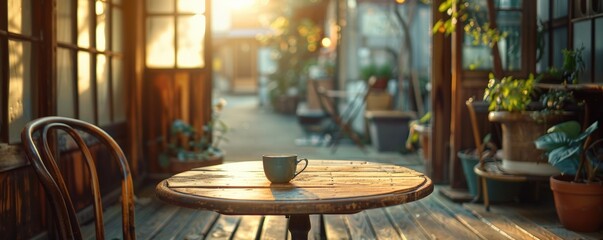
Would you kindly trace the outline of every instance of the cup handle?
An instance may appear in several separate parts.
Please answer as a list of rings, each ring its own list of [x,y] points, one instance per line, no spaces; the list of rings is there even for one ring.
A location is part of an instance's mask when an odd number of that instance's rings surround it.
[[[300,162],[305,161],[305,165],[300,171],[296,172],[294,176],[292,177],[294,178],[299,174],[305,170],[308,165],[308,160],[307,158],[303,158],[296,161],[296,167]]]

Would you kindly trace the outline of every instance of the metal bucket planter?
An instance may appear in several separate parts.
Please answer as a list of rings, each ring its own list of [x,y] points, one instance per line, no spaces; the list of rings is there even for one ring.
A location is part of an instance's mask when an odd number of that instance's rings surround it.
[[[523,184],[519,182],[510,182],[498,181],[487,179],[488,191],[489,200],[496,202],[507,202],[515,200],[518,196],[522,188]],[[461,161],[469,192],[472,196],[476,196],[478,192],[478,178],[474,171],[474,167],[479,163],[479,158],[473,149],[463,150],[458,152],[457,155]],[[490,159],[486,161],[493,161]]]

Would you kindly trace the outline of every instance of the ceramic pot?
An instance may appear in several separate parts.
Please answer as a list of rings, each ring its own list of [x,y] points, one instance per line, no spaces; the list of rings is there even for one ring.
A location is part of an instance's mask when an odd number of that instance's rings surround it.
[[[603,183],[599,182],[590,184],[572,182],[574,177],[569,175],[559,175],[550,177],[550,185],[553,192],[557,214],[562,225],[569,230],[581,232],[592,232],[600,230],[603,225]]]
[[[572,119],[575,116],[569,112],[558,114],[540,115],[536,112],[518,112],[494,111],[489,113],[489,121],[501,123],[502,131],[502,167],[506,172],[518,174],[526,174],[548,176],[560,174],[558,170],[548,163],[543,151],[536,149],[534,142],[537,138],[543,135],[549,127],[561,122]]]

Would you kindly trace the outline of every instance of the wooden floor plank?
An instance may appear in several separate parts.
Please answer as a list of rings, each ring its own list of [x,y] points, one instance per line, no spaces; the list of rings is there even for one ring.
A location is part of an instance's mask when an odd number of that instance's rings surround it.
[[[463,223],[458,221],[451,213],[444,209],[445,208],[434,200],[437,194],[433,194],[417,202],[422,206],[424,211],[429,214],[443,226],[445,226],[448,231],[453,231],[458,238],[463,239],[481,239],[481,237],[474,232],[468,229]]]
[[[457,237],[460,236],[445,225],[432,215],[427,209],[422,206],[422,204],[417,201],[408,203],[402,205],[412,216],[414,221],[420,228],[428,238],[435,239],[465,239]]]
[[[287,223],[288,222],[285,216],[265,216],[264,221],[262,228],[261,239],[264,240],[278,240],[287,239],[288,236]]]
[[[491,223],[493,228],[498,229],[501,234],[505,234],[509,237],[515,239],[538,239],[534,235],[522,228],[510,219],[507,214],[501,213],[495,213],[492,211],[486,211],[482,205],[470,204],[464,204],[463,206],[485,222]]]
[[[181,208],[175,206],[167,205],[162,205],[157,211],[150,215],[146,216],[136,217],[136,233],[137,239],[144,240],[153,238],[161,229],[163,229]],[[115,236],[108,236],[107,239],[113,239]]]
[[[258,237],[261,229],[260,228],[262,221],[263,223],[264,217],[262,216],[241,216],[241,220],[237,229],[233,237],[234,240],[246,240],[259,238]]]
[[[387,214],[387,218],[392,222],[395,229],[400,235],[402,239],[426,239],[428,238],[420,228],[413,220],[412,213],[408,212],[406,208],[401,205],[394,206],[385,208],[385,213]]]
[[[234,234],[234,232],[240,222],[241,216],[225,215],[220,215],[214,225],[213,225],[205,239],[212,240],[217,240],[230,239]]]
[[[344,215],[333,215],[327,214],[329,215],[323,215],[324,225],[326,238],[335,240],[340,239],[350,239],[351,237],[347,229],[347,226],[344,220]]]
[[[165,205],[157,201],[152,201],[144,207],[135,209],[135,225],[137,233],[145,218],[149,218],[160,208]],[[121,208],[119,216],[114,218],[107,224],[105,224],[105,238],[109,239],[117,237],[118,238],[122,238],[123,232],[122,234],[122,229]],[[96,237],[93,235],[91,236],[85,236],[89,239]]]
[[[152,239],[169,239],[183,231],[186,230],[187,225],[195,218],[198,212],[194,210],[182,208],[178,208],[178,212],[175,214],[173,216],[163,228],[159,229],[159,231]]]
[[[190,221],[183,230],[176,234],[173,239],[204,239],[208,235],[211,228],[215,223],[219,216],[219,214],[211,211],[202,210],[186,209],[195,213],[194,217]]]
[[[472,214],[465,209],[460,205],[443,198],[440,194],[434,196],[433,200],[440,204],[444,210],[448,211],[451,216],[461,223],[471,231],[475,233],[479,238],[484,239],[502,239],[506,238],[488,224],[482,221]]]
[[[309,234],[309,239],[477,239],[506,239],[603,239],[603,233],[578,233],[566,230],[561,226],[551,203],[530,205],[525,203],[497,204],[491,206],[491,212],[485,212],[483,205],[467,203],[463,205],[451,201],[435,193],[422,200],[381,209],[374,209],[351,215],[311,215],[312,228]],[[138,239],[290,239],[287,229],[288,219],[282,216],[223,216],[211,211],[181,208],[166,204],[156,199],[152,194],[152,190],[144,191],[138,196],[146,196],[136,203],[136,226]],[[106,239],[121,238],[121,210],[118,204],[106,207],[104,214]],[[94,227],[91,223],[81,226],[85,239],[94,239]]]
[[[378,208],[376,209],[370,209],[365,211],[377,239],[389,239],[394,240],[401,239],[400,235],[393,226],[391,221],[386,217],[385,208]]]
[[[528,205],[511,207],[506,205],[497,205],[492,207],[492,212],[514,212],[526,218],[562,239],[603,239],[603,233],[599,232],[591,233],[581,233],[570,231],[564,228],[559,221],[553,205],[540,204],[538,206]],[[541,206],[545,205],[545,207]]]
[[[371,226],[365,211],[354,214],[350,214],[344,215],[344,219],[348,227],[350,233],[353,239],[375,239],[376,237]]]
[[[321,215],[315,214],[314,215],[310,215],[311,227],[310,231],[308,235],[308,239],[311,240],[319,240],[323,239],[322,232],[322,224]]]

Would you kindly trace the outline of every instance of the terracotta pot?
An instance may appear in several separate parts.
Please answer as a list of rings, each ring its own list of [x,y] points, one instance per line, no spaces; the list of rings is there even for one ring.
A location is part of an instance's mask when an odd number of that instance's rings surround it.
[[[387,89],[388,84],[389,80],[389,78],[387,78],[379,77],[373,85],[372,88],[375,89],[383,90]]]
[[[212,156],[207,159],[201,160],[196,160],[198,159],[192,160],[180,161],[178,158],[174,157],[170,157],[170,172],[174,173],[178,173],[190,170],[191,169],[201,167],[215,165],[224,163],[223,162],[223,155],[218,155],[216,156]]]
[[[550,177],[550,185],[554,195],[556,210],[561,223],[566,229],[581,232],[592,232],[600,230],[603,225],[603,183],[600,182],[587,184],[572,182],[574,176],[564,175],[559,175]]]

